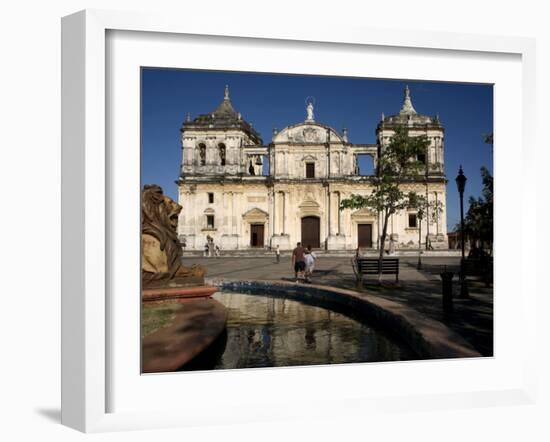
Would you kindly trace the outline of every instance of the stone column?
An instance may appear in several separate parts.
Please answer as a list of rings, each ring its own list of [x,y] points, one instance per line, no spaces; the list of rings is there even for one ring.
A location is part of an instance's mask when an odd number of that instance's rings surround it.
[[[212,141],[207,139],[205,143],[206,147],[205,158],[205,164],[206,166],[211,165],[212,161],[212,153],[213,149],[212,145]]]
[[[280,235],[282,232],[282,210],[281,197],[281,193],[282,192],[278,191],[274,193],[274,211],[276,215],[275,221],[275,225],[274,227],[276,235]]]
[[[327,210],[327,218],[326,216],[327,224],[325,234],[327,237],[331,235],[332,235],[331,216],[331,194],[328,186],[326,189],[325,197]]]
[[[233,235],[237,234],[236,210],[236,206],[238,206],[238,201],[236,202],[235,200],[236,194],[235,192],[231,192],[231,212],[230,210],[231,216],[231,232]]]
[[[337,193],[337,203],[336,207],[337,213],[337,221],[338,219],[337,228],[337,232],[340,236],[341,235],[343,234],[342,229],[342,213],[340,210],[341,197],[341,193],[339,190]]]
[[[195,218],[193,215],[193,210],[192,210],[195,194],[191,192],[186,192],[184,195],[184,200],[185,204],[183,210],[185,212],[184,216],[185,218],[185,222],[184,226],[187,234],[196,234],[195,229]]]
[[[283,213],[282,220],[282,232],[286,234],[287,232],[287,205],[288,193],[283,191],[282,196],[282,215]]]
[[[233,230],[233,213],[232,215],[233,206],[232,202],[233,194],[232,192],[227,192],[225,193],[226,197],[226,203],[225,216],[227,220],[226,225],[226,230],[227,234],[229,234],[233,233],[232,228]]]
[[[273,200],[273,188],[272,188],[268,190],[268,229],[269,241],[271,245],[271,239],[275,233],[275,210]]]
[[[439,137],[439,159],[441,166],[441,170],[443,173],[444,167],[444,141],[443,137]]]
[[[188,227],[187,225],[188,221],[187,207],[188,203],[188,193],[190,192],[185,192],[180,189],[178,189],[179,194],[178,199],[178,203],[182,206],[182,210],[180,213],[178,220],[178,235],[185,234],[187,233]]]
[[[335,206],[336,192],[329,192],[329,235],[332,236],[336,234],[337,224],[337,222],[335,222]]]
[[[427,205],[425,210],[424,217],[426,221],[425,235],[424,237],[426,240],[426,245],[430,234],[430,226],[429,221],[430,215],[431,217],[429,202],[430,204],[429,191],[429,185],[427,181],[426,183],[426,201]]]
[[[442,215],[438,214],[440,215],[436,216],[436,234],[438,235],[440,234],[439,217]],[[434,192],[435,198],[435,202],[436,208],[438,205],[438,193],[436,192]]]
[[[196,218],[194,212],[195,202],[195,198],[196,192],[189,192],[187,196],[187,200],[186,205],[184,205],[182,210],[187,210],[186,216],[189,233],[195,234],[197,233],[195,227],[196,222]]]
[[[183,171],[183,167],[187,165],[189,165],[189,160],[190,156],[189,152],[190,148],[183,145],[182,146],[182,155],[181,168]]]
[[[273,193],[273,199],[272,203],[273,207],[273,227],[274,235],[279,235],[280,233],[279,220],[279,213],[280,213],[277,200],[278,198],[278,190],[277,192],[274,188]]]

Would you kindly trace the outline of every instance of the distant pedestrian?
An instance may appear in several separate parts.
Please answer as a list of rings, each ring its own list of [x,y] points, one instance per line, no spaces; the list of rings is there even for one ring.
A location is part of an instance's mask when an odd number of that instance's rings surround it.
[[[297,247],[293,250],[292,255],[292,265],[294,269],[296,282],[299,282],[299,277],[304,277],[305,265],[305,249],[302,247],[300,242],[298,242]]]
[[[206,244],[205,242],[204,251],[204,257],[208,257],[209,247],[208,241]]]
[[[213,239],[210,239],[208,243],[208,256],[210,257],[214,256],[214,244]]]
[[[221,249],[220,249],[219,245],[215,245],[215,256],[218,257],[219,257],[221,253]]]
[[[310,283],[311,283],[311,277],[314,269],[315,263],[315,259],[314,254],[309,247],[305,252],[304,256],[305,262],[305,282]]]
[[[280,263],[280,249],[279,245],[277,245],[275,250],[276,262],[276,263]]]
[[[393,255],[395,252],[395,240],[393,234],[390,234],[389,243],[389,255]]]

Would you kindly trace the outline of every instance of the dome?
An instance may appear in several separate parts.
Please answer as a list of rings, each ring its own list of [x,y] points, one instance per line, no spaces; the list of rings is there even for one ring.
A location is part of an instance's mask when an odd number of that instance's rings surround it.
[[[404,99],[400,113],[386,117],[382,116],[381,121],[379,125],[404,125],[408,126],[421,125],[423,126],[430,125],[440,126],[439,116],[433,117],[417,113],[412,103],[409,89],[406,85],[404,93]]]
[[[189,115],[182,126],[182,131],[193,129],[205,130],[234,129],[239,129],[245,132],[252,140],[255,144],[262,144],[262,140],[258,132],[253,128],[251,124],[244,120],[239,112],[235,111],[232,105],[229,95],[229,88],[226,84],[224,94],[224,98],[220,105],[211,113],[207,114],[202,114],[192,120]]]

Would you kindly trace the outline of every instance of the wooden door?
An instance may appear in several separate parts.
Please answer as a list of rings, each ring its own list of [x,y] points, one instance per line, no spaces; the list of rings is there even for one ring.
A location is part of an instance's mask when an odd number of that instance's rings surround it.
[[[264,245],[264,225],[262,224],[252,224],[251,227],[251,234],[250,243],[251,247],[263,247]]]
[[[302,218],[301,224],[301,241],[303,246],[306,247],[310,245],[313,248],[320,248],[320,218],[312,216]]]
[[[358,224],[358,247],[363,248],[372,248],[372,224]]]

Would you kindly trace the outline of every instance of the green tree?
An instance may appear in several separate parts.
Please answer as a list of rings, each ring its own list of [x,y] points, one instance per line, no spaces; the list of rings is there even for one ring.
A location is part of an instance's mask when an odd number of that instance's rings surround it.
[[[481,197],[475,198],[471,196],[469,199],[469,207],[464,220],[464,237],[469,239],[470,243],[478,245],[492,255],[493,243],[493,177],[485,166],[481,166],[480,170],[483,186]],[[494,142],[493,133],[484,135],[484,142],[492,147]],[[460,232],[460,223],[455,226],[455,232]]]
[[[410,137],[407,128],[397,128],[388,145],[383,148],[377,166],[377,175],[374,180],[375,187],[370,195],[361,195],[353,194],[348,198],[341,201],[340,210],[369,208],[377,212],[382,220],[382,233],[380,238],[379,271],[379,281],[381,277],[381,261],[383,257],[388,224],[390,216],[404,209],[413,208],[427,210],[430,206],[425,197],[414,192],[406,192],[402,190],[404,184],[417,181],[425,176],[426,164],[418,158],[428,158],[427,151],[430,142],[425,135]]]
[[[493,177],[485,166],[482,166],[480,170],[483,186],[481,197],[476,198],[472,197],[469,198],[469,208],[465,217],[464,222],[465,237],[467,237],[475,244],[479,244],[481,248],[492,254],[493,236]]]

